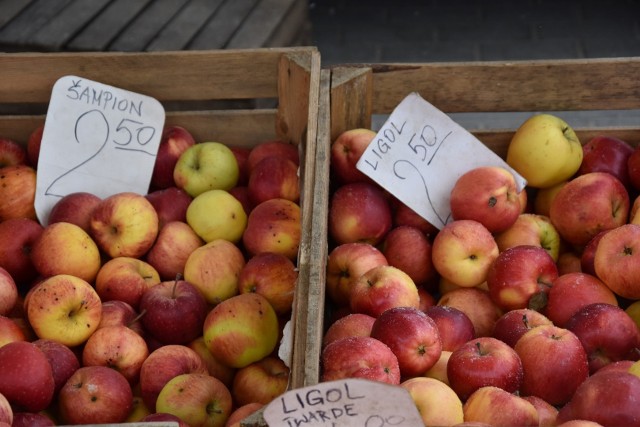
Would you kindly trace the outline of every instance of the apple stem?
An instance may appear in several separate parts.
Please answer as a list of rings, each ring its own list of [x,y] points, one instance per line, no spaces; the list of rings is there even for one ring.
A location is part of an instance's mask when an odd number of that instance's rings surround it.
[[[526,329],[530,329],[529,327],[528,318],[526,314],[523,314],[522,319],[522,321]]]
[[[177,273],[174,282],[172,292],[172,299],[175,299],[177,286],[178,282],[182,279],[182,274],[178,273]]]
[[[142,318],[146,313],[146,309],[143,309],[140,313],[127,324],[127,327],[129,327]]]

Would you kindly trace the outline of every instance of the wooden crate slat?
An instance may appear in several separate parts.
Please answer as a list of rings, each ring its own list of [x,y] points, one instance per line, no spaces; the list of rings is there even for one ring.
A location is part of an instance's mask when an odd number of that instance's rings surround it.
[[[188,48],[193,50],[208,49],[220,49],[225,48],[231,38],[248,16],[258,0],[225,0],[215,14],[190,43]]]
[[[67,50],[76,51],[102,51],[106,49],[109,44],[117,35],[124,28],[149,4],[151,0],[114,0],[105,10],[82,31],[68,43]]]
[[[1,28],[20,13],[24,9],[34,1],[16,0],[0,0],[0,10],[2,10],[2,14],[0,16],[0,28]]]
[[[235,49],[239,49],[256,47],[261,46],[267,46],[268,42],[275,30],[281,23],[281,19],[297,0],[260,0],[242,26],[229,42],[226,48]]]
[[[22,46],[26,46],[32,33],[43,27],[46,23],[54,17],[69,4],[73,0],[38,0],[28,4],[26,8],[14,19],[8,23],[0,31],[0,44]]]
[[[164,26],[174,17],[178,14],[180,10],[189,0],[155,0],[145,9],[144,13],[139,14],[115,39],[109,46],[108,50],[112,51],[133,52],[140,52],[145,51],[147,46]]]
[[[372,124],[372,73],[370,67],[364,67],[360,68],[337,68],[333,70],[332,77],[331,110],[331,127],[330,140],[333,141],[346,129],[361,128],[371,128]]]

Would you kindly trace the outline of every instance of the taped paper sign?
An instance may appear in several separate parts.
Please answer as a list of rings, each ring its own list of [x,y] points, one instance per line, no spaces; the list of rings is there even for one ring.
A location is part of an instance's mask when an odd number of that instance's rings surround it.
[[[42,224],[46,224],[50,210],[62,197],[74,192],[90,192],[102,198],[124,191],[147,194],[162,133],[165,117],[164,108],[156,99],[76,76],[64,76],[55,83],[48,108],[39,155],[35,204],[37,216]]]
[[[460,176],[471,169],[482,166],[501,166],[511,171],[516,179],[519,192],[526,186],[526,180],[521,176],[502,159],[471,134],[416,93],[411,93],[394,110],[363,154],[357,164],[357,168],[370,177],[380,185],[439,229],[452,220],[450,209],[450,193],[455,183]]]

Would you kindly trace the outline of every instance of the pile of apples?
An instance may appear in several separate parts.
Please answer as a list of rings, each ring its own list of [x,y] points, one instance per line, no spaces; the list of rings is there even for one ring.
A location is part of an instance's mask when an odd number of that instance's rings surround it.
[[[368,129],[348,129],[331,144],[331,191],[328,220],[330,249],[327,268],[326,317],[321,358],[321,381],[360,377],[397,385],[407,389],[426,425],[557,426],[640,426],[640,268],[640,150],[617,138],[603,134],[581,144],[573,129],[560,117],[539,113],[525,120],[510,140],[505,162],[527,180],[527,186],[519,192],[513,174],[503,167],[481,166],[460,175],[450,193],[451,220],[439,230],[355,168],[356,163],[369,144],[375,143],[376,132]]]
[[[238,426],[241,421],[287,390],[290,367],[278,354],[285,324],[290,320],[294,291],[298,278],[296,263],[301,234],[300,212],[299,147],[279,140],[269,140],[250,147],[233,147],[217,142],[196,142],[190,131],[180,126],[164,127],[148,194],[125,192],[102,197],[84,191],[65,195],[54,205],[45,223],[37,219],[34,206],[39,148],[42,140],[42,127],[36,129],[26,143],[0,138],[0,426],[40,426],[64,424],[98,424],[149,421],[178,421],[180,426]]]

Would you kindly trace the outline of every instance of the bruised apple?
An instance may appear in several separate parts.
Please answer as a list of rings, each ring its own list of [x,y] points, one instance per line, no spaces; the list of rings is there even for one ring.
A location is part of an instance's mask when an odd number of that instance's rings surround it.
[[[297,258],[301,237],[301,207],[296,203],[286,199],[277,198],[264,201],[253,208],[248,217],[246,228],[242,236],[242,242],[249,255],[255,255],[262,252],[270,252],[283,254],[292,260]]]

